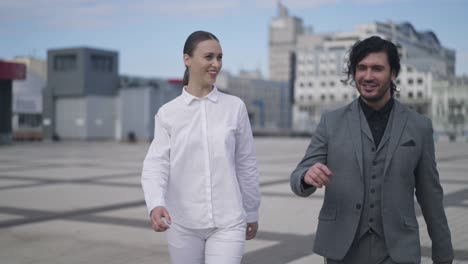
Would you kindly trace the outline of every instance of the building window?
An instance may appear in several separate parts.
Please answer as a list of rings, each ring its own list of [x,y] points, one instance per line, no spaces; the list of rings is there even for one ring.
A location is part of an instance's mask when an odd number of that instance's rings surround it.
[[[343,97],[344,100],[347,100],[348,98],[348,94],[344,94]]]
[[[414,80],[410,78],[409,80],[408,78],[408,85],[413,85],[414,81]]]
[[[91,62],[93,71],[100,72],[112,72],[113,70],[113,59],[111,56],[99,55],[91,55]]]
[[[396,82],[397,85],[400,85],[400,79],[397,79]]]
[[[70,54],[66,55],[56,55],[54,58],[54,70],[57,71],[72,71],[76,70],[77,66],[77,56],[74,54]]]
[[[423,93],[420,91],[417,92],[417,97],[419,98],[423,98]]]
[[[330,101],[334,101],[334,96],[335,95],[331,94],[330,94],[329,98],[330,96]]]
[[[335,86],[335,82],[334,81],[330,81],[329,85],[331,86],[329,87],[334,87]]]
[[[423,79],[422,78],[418,78],[417,80],[417,84],[421,85],[422,83],[423,85]]]
[[[312,101],[313,97],[314,96],[310,95],[308,97],[309,101]]]
[[[413,97],[413,92],[409,92],[408,94],[408,98],[412,99]]]
[[[321,83],[321,87],[326,87],[326,83],[324,81],[322,82]]]
[[[313,87],[313,83],[311,82],[309,82],[308,85],[309,87]]]
[[[324,101],[325,101],[326,96],[323,94],[321,96],[321,100]]]

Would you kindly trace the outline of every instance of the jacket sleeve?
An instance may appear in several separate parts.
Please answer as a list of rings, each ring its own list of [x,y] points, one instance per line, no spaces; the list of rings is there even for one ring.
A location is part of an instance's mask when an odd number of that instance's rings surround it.
[[[155,124],[154,137],[143,163],[141,182],[145,198],[145,200],[149,214],[156,206],[166,206],[165,199],[167,186],[170,173],[170,135],[160,116],[159,112],[155,117]]]
[[[312,135],[310,143],[308,147],[304,156],[292,173],[290,179],[290,183],[292,191],[297,195],[302,197],[306,197],[310,195],[316,191],[316,188],[313,186],[307,185],[303,182],[303,178],[308,169],[316,163],[326,164],[327,160],[328,150],[328,140],[326,124],[326,114],[322,115],[321,119],[315,131]]]
[[[432,124],[430,120],[426,119],[427,122],[425,128],[422,154],[415,171],[416,181],[416,196],[421,208],[427,227],[429,235],[432,241],[432,258],[434,262],[445,262],[453,260],[454,256],[450,233],[443,203],[443,190],[439,179],[439,175],[436,166]]]
[[[236,173],[241,193],[242,194],[243,206],[247,216],[246,221],[248,223],[257,222],[259,217],[260,196],[259,183],[259,173],[257,168],[257,164],[255,150],[255,145],[249,119],[245,105],[242,103],[238,118],[239,121],[238,128],[236,135],[236,148],[235,152],[236,168]]]

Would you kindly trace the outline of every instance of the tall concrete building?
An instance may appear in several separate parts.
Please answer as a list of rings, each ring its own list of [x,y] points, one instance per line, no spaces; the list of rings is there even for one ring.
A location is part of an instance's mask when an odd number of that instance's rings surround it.
[[[106,139],[115,137],[115,97],[118,86],[118,52],[83,47],[79,48],[53,49],[48,51],[48,82],[43,97],[43,114],[44,138],[49,139],[53,138],[76,139]]]
[[[297,40],[300,35],[304,34],[304,27],[302,19],[293,16],[289,16],[287,8],[278,1],[278,13],[277,17],[273,18],[269,27],[269,79],[277,81],[284,81],[289,82],[291,79],[294,72],[293,68],[295,65],[295,56]]]

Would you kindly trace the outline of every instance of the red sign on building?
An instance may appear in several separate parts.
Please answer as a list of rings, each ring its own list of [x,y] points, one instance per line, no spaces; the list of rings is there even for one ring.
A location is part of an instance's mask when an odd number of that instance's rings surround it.
[[[24,80],[26,77],[26,65],[24,64],[1,61],[0,62],[0,80]]]

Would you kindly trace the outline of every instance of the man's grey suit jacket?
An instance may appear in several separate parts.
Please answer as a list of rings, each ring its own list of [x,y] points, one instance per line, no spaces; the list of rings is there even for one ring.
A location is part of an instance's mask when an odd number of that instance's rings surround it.
[[[388,252],[393,261],[400,263],[420,263],[421,257],[418,224],[415,212],[414,197],[415,193],[422,210],[432,242],[432,257],[434,261],[445,261],[454,259],[450,233],[443,205],[443,192],[439,179],[435,158],[432,123],[429,119],[404,106],[395,99],[393,118],[392,122],[387,125],[392,127],[385,160],[381,201],[383,229]],[[310,166],[318,162],[326,165],[333,172],[329,185],[325,187],[325,195],[322,207],[318,217],[319,219],[314,246],[314,252],[325,257],[333,259],[342,259],[348,251],[356,233],[362,208],[359,204],[364,204],[363,161],[359,107],[358,99],[348,105],[334,111],[323,114],[304,157],[292,174],[290,179],[293,192],[298,195],[304,197],[311,195],[317,189],[312,186],[304,189],[301,185],[301,179]]]

